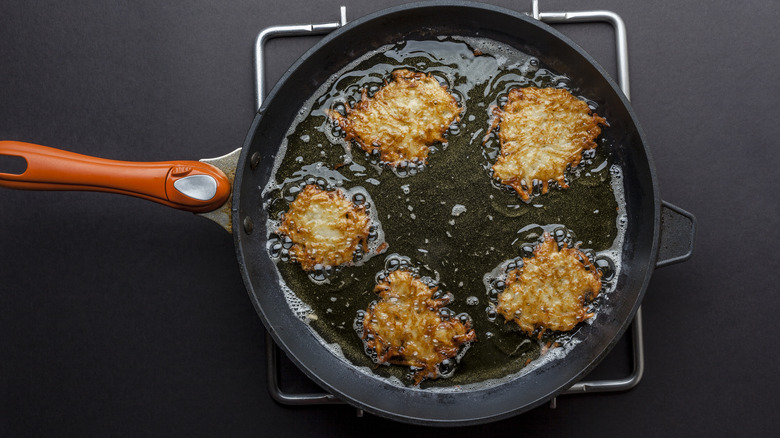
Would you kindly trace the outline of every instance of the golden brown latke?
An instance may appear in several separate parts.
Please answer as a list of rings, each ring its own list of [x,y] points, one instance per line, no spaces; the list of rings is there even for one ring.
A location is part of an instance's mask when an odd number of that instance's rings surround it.
[[[463,345],[476,339],[475,333],[468,322],[464,323],[457,318],[443,319],[438,310],[447,305],[450,300],[448,294],[438,300],[432,297],[438,288],[431,288],[408,271],[397,270],[390,273],[387,279],[377,284],[374,290],[382,299],[366,312],[363,322],[363,337],[367,347],[376,352],[378,362],[410,366],[422,368],[414,374],[414,381],[417,385],[425,378],[438,378],[437,365],[446,359],[455,357]]]
[[[586,311],[585,302],[595,298],[602,287],[600,280],[601,275],[585,254],[577,249],[565,247],[559,250],[556,241],[546,232],[542,241],[534,250],[534,258],[523,258],[524,266],[508,273],[505,290],[498,295],[498,305],[495,310],[507,320],[513,320],[524,331],[530,335],[539,327],[541,335],[545,330],[568,331],[572,329],[580,322],[594,316]]]
[[[366,248],[371,220],[364,206],[358,206],[346,198],[340,190],[328,191],[323,190],[314,185],[307,185],[290,205],[288,211],[283,215],[282,222],[277,232],[290,238],[293,244],[289,251],[293,260],[297,260],[305,271],[312,271],[318,263],[323,266],[335,266],[350,263],[359,244]]]
[[[346,117],[335,111],[330,111],[329,116],[336,121],[346,133],[346,141],[355,140],[359,146],[367,152],[380,151],[381,161],[395,167],[404,162],[413,161],[426,162],[430,144],[445,141],[444,134],[452,122],[459,118],[460,110],[454,97],[429,74],[400,69],[392,72],[393,81],[387,84],[370,99],[367,94],[367,89],[363,90],[361,100],[352,108],[346,105]]]
[[[564,89],[527,87],[511,89],[503,110],[495,107],[491,131],[498,125],[501,152],[493,167],[494,177],[513,188],[524,201],[529,201],[535,179],[541,183],[541,193],[547,193],[549,181],[557,181],[560,187],[567,188],[565,173],[567,166],[576,167],[582,159],[582,151],[596,147],[595,138],[602,132],[598,124],[607,125],[606,119],[591,113],[587,104]]]

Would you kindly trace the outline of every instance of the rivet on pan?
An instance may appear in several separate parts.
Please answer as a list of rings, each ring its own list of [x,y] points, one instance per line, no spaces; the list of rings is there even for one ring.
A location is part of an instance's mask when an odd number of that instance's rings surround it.
[[[258,152],[256,152],[251,155],[250,160],[250,165],[252,170],[253,170],[257,167],[261,160],[261,154]]]
[[[243,221],[243,225],[244,229],[247,234],[251,234],[253,230],[253,223],[252,219],[248,216],[246,216]]]

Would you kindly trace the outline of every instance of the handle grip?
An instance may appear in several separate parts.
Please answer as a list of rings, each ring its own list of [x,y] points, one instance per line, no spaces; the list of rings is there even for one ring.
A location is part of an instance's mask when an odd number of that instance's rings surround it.
[[[666,201],[662,201],[661,216],[661,232],[658,253],[656,261],[656,267],[658,268],[681,262],[687,260],[692,256],[696,231],[696,219],[694,215]]]
[[[110,192],[142,198],[178,209],[193,212],[207,212],[217,209],[228,200],[231,189],[231,183],[224,173],[212,165],[197,161],[142,162],[125,162],[92,157],[34,144],[11,141],[0,141],[0,155],[22,157],[27,163],[27,169],[21,174],[0,173],[0,186],[13,189],[32,190],[72,190]]]

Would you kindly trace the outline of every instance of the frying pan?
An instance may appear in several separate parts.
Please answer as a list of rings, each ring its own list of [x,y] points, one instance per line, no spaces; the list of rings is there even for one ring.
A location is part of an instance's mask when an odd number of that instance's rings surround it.
[[[496,420],[531,409],[557,395],[588,373],[609,351],[629,325],[638,308],[654,268],[686,259],[690,254],[694,230],[694,216],[661,201],[648,148],[628,101],[599,65],[582,50],[553,29],[519,13],[483,4],[436,2],[399,6],[356,20],[325,37],[294,64],[280,80],[256,114],[242,148],[209,164],[194,161],[159,163],[128,163],[103,160],[18,142],[0,142],[0,155],[24,157],[28,166],[21,175],[0,174],[0,186],[22,189],[111,191],[140,197],[174,207],[207,215],[232,231],[239,265],[249,296],[271,336],[297,366],[319,385],[345,401],[367,411],[404,422],[435,425],[472,424]],[[614,161],[623,168],[628,224],[622,255],[623,267],[617,280],[616,298],[599,309],[600,317],[576,333],[588,342],[580,343],[561,360],[549,361],[514,379],[436,391],[394,384],[362,371],[331,352],[290,309],[281,289],[279,274],[266,249],[268,234],[261,190],[272,175],[274,158],[302,104],[332,75],[356,57],[381,46],[407,39],[429,39],[441,34],[487,38],[513,46],[536,57],[552,69],[571,78],[575,87],[585,95],[598,97],[602,114],[611,122],[604,134],[611,144],[620,145],[614,153]]]

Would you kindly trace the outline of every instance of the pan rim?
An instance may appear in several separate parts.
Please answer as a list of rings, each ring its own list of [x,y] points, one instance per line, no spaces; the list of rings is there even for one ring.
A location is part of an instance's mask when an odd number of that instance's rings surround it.
[[[415,424],[440,425],[453,425],[476,424],[499,420],[531,409],[540,405],[564,391],[578,381],[598,364],[625,332],[641,302],[653,271],[654,262],[657,254],[660,231],[660,215],[661,201],[659,196],[654,164],[643,132],[637,121],[637,117],[628,101],[612,79],[590,55],[569,39],[551,27],[518,12],[495,6],[469,2],[434,1],[408,4],[382,10],[360,18],[326,36],[303,55],[290,67],[269,93],[262,108],[258,110],[246,138],[237,169],[247,169],[251,147],[255,140],[255,135],[268,107],[277,97],[291,76],[311,56],[333,40],[355,28],[388,15],[427,8],[455,8],[476,9],[505,15],[539,28],[569,47],[595,68],[613,90],[626,109],[630,119],[636,128],[647,162],[652,187],[653,217],[652,243],[648,255],[648,264],[628,320],[622,322],[622,326],[606,347],[589,364],[574,375],[567,378],[567,382],[550,393],[522,406],[507,406],[505,410],[487,415],[453,419],[403,415],[378,406],[370,405],[364,400],[359,400],[325,381],[313,366],[300,358],[291,349],[285,339],[270,322],[261,306],[247,268],[242,240],[245,235],[240,197],[244,171],[237,171],[233,196],[233,227],[236,252],[245,285],[255,308],[275,342],[283,349],[294,363],[308,376],[317,383],[344,400],[367,411],[384,417]],[[403,388],[424,392],[418,388]]]

